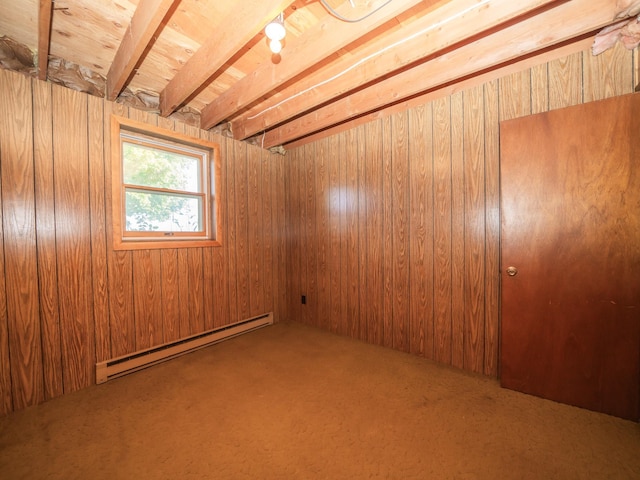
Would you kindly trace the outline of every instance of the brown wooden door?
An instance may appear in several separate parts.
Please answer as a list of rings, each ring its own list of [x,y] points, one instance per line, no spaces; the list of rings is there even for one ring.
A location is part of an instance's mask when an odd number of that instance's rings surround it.
[[[502,283],[501,386],[554,400],[634,420],[640,415],[640,94],[634,94],[503,122],[501,126]],[[506,273],[511,265],[518,270],[513,277]]]

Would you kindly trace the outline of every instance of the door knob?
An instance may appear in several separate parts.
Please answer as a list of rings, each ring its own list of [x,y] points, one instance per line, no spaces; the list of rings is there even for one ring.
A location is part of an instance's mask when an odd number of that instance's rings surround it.
[[[517,275],[518,271],[516,267],[512,266],[508,266],[506,270],[507,275],[512,276],[513,276]]]

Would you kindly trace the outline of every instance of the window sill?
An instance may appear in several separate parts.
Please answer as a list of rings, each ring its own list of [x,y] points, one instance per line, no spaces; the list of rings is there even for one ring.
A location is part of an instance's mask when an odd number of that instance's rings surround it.
[[[216,240],[160,240],[156,241],[124,240],[114,239],[113,249],[117,251],[122,250],[136,250],[159,249],[195,248],[204,247],[221,247],[222,245],[220,241]]]

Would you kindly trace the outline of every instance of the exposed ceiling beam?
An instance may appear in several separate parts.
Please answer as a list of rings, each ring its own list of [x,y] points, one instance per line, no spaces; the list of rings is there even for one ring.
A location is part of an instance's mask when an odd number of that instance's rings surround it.
[[[38,25],[38,78],[41,80],[46,80],[47,76],[49,49],[50,49],[51,24],[53,1],[51,0],[39,0]]]
[[[253,109],[246,114],[233,120],[231,129],[235,139],[244,139],[306,111],[387,74],[426,58],[453,45],[541,7],[558,2],[558,0],[532,0],[515,2],[511,0],[453,0],[417,19],[398,31],[377,40],[353,58],[341,57],[328,68],[309,76]]]
[[[591,35],[573,40],[557,48],[548,49],[514,62],[464,79],[458,80],[439,88],[433,89],[421,94],[364,115],[360,116],[323,130],[285,144],[287,151],[325,138],[393,114],[405,111],[425,104],[431,101],[453,95],[457,92],[490,82],[500,78],[532,68],[532,67],[588,50],[593,43],[595,36]]]
[[[140,0],[113,60],[106,79],[106,98],[113,101],[122,90],[136,67],[139,63],[166,15],[179,0]]]
[[[395,0],[359,23],[355,29],[353,24],[341,21],[332,16],[328,15],[296,41],[289,42],[280,63],[275,65],[268,62],[242,79],[211,103],[203,108],[201,114],[201,128],[208,129],[233,115],[243,108],[251,104],[276,88],[357,39],[366,33],[391,20],[421,2],[427,5],[437,3],[437,0]]]
[[[612,22],[617,0],[572,0],[522,22],[505,28],[385,80],[384,84],[375,84],[353,93],[347,97],[313,111],[266,133],[261,141],[265,148],[277,146],[374,110],[447,83],[455,79],[463,78],[527,55],[601,28]]]
[[[262,30],[264,26],[293,3],[293,0],[252,0],[239,3],[228,18],[220,23],[226,27],[222,29],[214,29],[212,34],[206,41],[177,73],[160,94],[160,107],[162,116],[168,116],[179,107],[216,73],[220,68]]]

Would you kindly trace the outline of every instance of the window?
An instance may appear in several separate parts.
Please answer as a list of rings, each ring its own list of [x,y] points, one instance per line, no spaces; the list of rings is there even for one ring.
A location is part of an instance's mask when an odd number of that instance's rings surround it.
[[[192,247],[220,245],[217,209],[220,201],[216,196],[216,183],[219,177],[219,148],[217,144],[115,116],[112,122],[112,187],[114,238],[114,250],[135,249]]]

